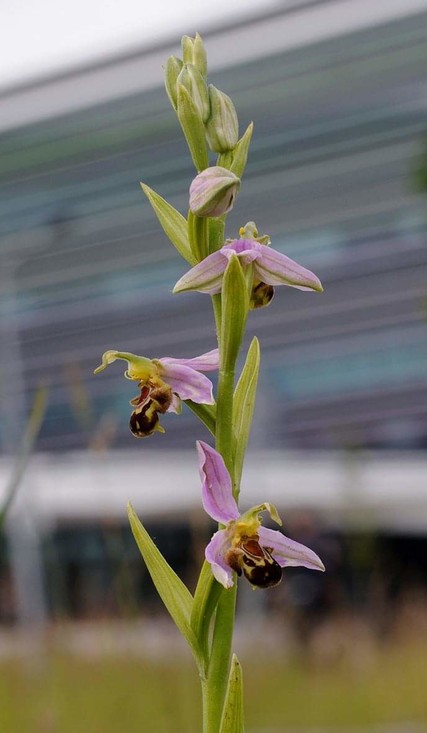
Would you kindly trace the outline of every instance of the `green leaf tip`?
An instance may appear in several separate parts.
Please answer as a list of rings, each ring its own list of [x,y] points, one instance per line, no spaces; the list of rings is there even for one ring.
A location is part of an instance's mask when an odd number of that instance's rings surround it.
[[[220,729],[219,733],[244,733],[243,691],[243,683],[241,666],[237,656],[233,653],[230,669],[226,697],[224,705]]]
[[[142,190],[150,203],[165,234],[183,258],[193,266],[197,261],[191,249],[188,234],[188,227],[186,218],[162,197],[147,185],[142,182],[140,184]]]
[[[234,392],[233,409],[234,456],[234,479],[237,486],[239,485],[245,454],[250,432],[255,404],[260,361],[260,350],[258,338],[254,337],[248,350],[245,362]]]
[[[167,562],[140,521],[130,502],[127,507],[128,515],[133,535],[154,584],[167,610],[181,633],[187,641],[199,666],[203,662],[198,643],[190,623],[193,602],[193,598],[190,592]]]

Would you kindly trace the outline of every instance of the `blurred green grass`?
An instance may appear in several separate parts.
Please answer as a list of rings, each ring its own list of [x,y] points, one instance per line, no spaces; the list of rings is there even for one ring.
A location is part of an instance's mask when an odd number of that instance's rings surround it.
[[[197,674],[188,658],[154,662],[121,655],[87,659],[53,650],[35,658],[4,660],[0,663],[0,730],[11,733],[156,733],[200,733],[200,706]],[[247,651],[244,657],[245,705],[248,732],[330,728],[337,730],[411,723],[422,729],[427,723],[426,683],[427,675],[427,639],[409,644],[377,647],[372,655],[361,663],[346,655],[327,663],[298,655],[298,659],[281,660],[276,654],[272,659],[258,647],[254,657]]]

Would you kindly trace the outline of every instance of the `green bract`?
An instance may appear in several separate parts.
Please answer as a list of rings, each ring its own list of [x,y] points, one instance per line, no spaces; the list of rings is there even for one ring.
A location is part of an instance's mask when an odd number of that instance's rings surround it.
[[[245,328],[248,309],[248,300],[247,285],[240,262],[236,256],[231,256],[224,274],[222,296],[221,348],[220,353],[220,370],[227,370],[230,365],[235,364],[239,353]]]
[[[258,339],[254,337],[249,348],[243,368],[234,393],[233,409],[234,455],[234,485],[239,486],[246,449],[250,431],[255,403],[260,361],[260,352]]]
[[[184,259],[191,264],[195,264],[198,260],[194,256],[191,250],[188,234],[187,222],[183,216],[172,206],[158,194],[145,184],[141,183],[141,187],[148,199],[166,235]]]
[[[236,176],[241,177],[245,169],[246,165],[249,147],[251,141],[253,130],[253,123],[251,122],[244,134],[237,143],[232,152],[232,161],[230,167],[230,169]]]
[[[219,733],[244,733],[243,698],[243,690],[242,671],[241,666],[236,655],[234,653],[231,662],[227,691],[221,724]]]

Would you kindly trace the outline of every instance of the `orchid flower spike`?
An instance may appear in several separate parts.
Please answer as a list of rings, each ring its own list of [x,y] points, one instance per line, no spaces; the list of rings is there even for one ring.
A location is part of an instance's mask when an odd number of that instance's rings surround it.
[[[127,379],[137,381],[141,393],[129,403],[134,406],[130,419],[130,429],[135,437],[146,437],[155,432],[165,432],[159,421],[158,413],[172,412],[179,413],[181,409],[181,400],[189,400],[202,404],[214,404],[212,382],[202,373],[218,369],[219,363],[218,348],[193,359],[179,359],[167,357],[152,360],[126,352],[110,350],[103,354],[101,365],[94,370],[95,375],[119,358],[128,362],[128,367],[124,374]]]
[[[315,274],[288,257],[256,239],[246,238],[241,238],[226,242],[222,248],[212,253],[186,273],[176,284],[173,290],[174,293],[189,291],[193,290],[214,295],[221,291],[223,276],[229,260],[233,255],[237,255],[242,266],[253,268],[254,284],[261,283],[264,287],[282,285],[286,285],[300,289],[322,292],[323,288],[320,281]],[[270,293],[266,303],[261,302],[263,298],[255,299],[254,307],[270,302],[272,295],[270,287]]]
[[[279,531],[266,528],[261,525],[260,513],[266,510],[277,524],[281,525],[281,520],[274,505],[267,503],[259,504],[240,515],[237,505],[232,493],[232,482],[221,455],[206,443],[198,441],[199,470],[202,483],[202,498],[204,509],[212,518],[226,526],[214,534],[205,551],[206,560],[211,564],[212,572],[217,581],[227,588],[233,586],[233,571],[246,577],[253,586],[266,588],[276,586],[282,579],[282,568],[287,567],[302,566],[310,569],[324,571],[324,566],[318,555],[302,544],[288,538]]]

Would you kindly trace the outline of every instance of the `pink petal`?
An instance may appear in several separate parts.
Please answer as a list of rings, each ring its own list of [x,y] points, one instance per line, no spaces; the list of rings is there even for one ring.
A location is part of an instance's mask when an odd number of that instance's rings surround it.
[[[324,290],[316,275],[293,260],[279,252],[265,245],[260,245],[262,248],[262,254],[254,264],[257,277],[263,282],[270,285],[286,285],[303,290],[314,290],[320,292]]]
[[[190,367],[177,364],[163,364],[162,378],[169,384],[173,392],[177,393],[182,400],[190,399],[194,402],[202,404],[214,404],[213,390],[211,381],[204,375],[195,370]]]
[[[232,486],[230,476],[225,466],[222,456],[214,449],[207,444],[201,441],[197,441],[196,445],[199,457],[199,471],[202,484],[202,500],[205,511],[215,520],[225,524],[230,521],[236,519],[239,515],[238,507],[232,493]]]
[[[217,348],[199,356],[188,359],[182,359],[167,357],[162,358],[158,360],[163,364],[174,364],[191,367],[194,370],[205,372],[219,369],[219,351]]]
[[[181,277],[173,289],[173,293],[195,290],[208,293],[212,295],[220,292],[223,274],[227,265],[227,258],[218,250],[207,257]]]
[[[311,569],[324,571],[325,567],[319,557],[310,549],[304,545],[293,540],[283,535],[280,531],[262,527],[258,530],[260,544],[264,547],[272,548],[272,555],[281,567],[291,567],[302,566]]]
[[[237,239],[227,244],[220,250],[229,260],[234,252],[238,256],[242,264],[247,265],[261,257],[263,245],[253,240]]]
[[[233,584],[233,573],[231,568],[225,561],[225,554],[230,547],[230,543],[226,530],[218,530],[213,536],[206,548],[205,553],[206,560],[211,564],[212,572],[217,581],[222,584],[225,588],[230,588]]]

